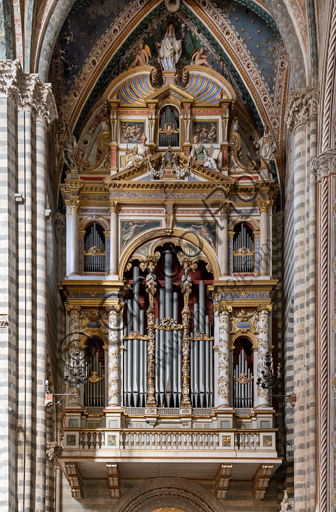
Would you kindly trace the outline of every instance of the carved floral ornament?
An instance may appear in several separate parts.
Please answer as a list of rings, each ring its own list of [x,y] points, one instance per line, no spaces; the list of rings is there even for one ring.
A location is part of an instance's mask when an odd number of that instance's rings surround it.
[[[317,180],[318,181],[329,176],[335,170],[336,166],[336,149],[331,149],[324,152],[314,159],[312,163],[312,168],[313,172],[316,176]]]
[[[157,240],[157,239],[147,243],[139,248],[133,253],[125,267],[126,272],[132,268],[132,262],[139,259],[141,271],[145,271],[148,267],[149,270],[153,271],[157,264],[161,256],[160,252],[156,250],[159,246],[162,246],[166,243],[173,243],[176,247],[180,247],[182,250],[177,253],[177,258],[181,267],[185,270],[194,272],[197,268],[199,261],[204,261],[206,264],[206,268],[208,272],[212,272],[212,268],[205,254],[195,245],[190,242],[174,237],[165,238]]]
[[[295,130],[299,125],[304,124],[313,116],[318,114],[319,104],[319,91],[316,89],[302,89],[291,91],[287,104],[285,116],[285,122],[289,130]]]
[[[31,111],[33,115],[35,115],[38,120],[42,121],[49,127],[58,116],[55,100],[52,91],[51,84],[43,84],[40,80],[37,74],[23,73],[21,63],[17,60],[13,61],[9,60],[2,60],[0,63],[0,93],[6,94],[10,100],[18,106],[18,108]]]

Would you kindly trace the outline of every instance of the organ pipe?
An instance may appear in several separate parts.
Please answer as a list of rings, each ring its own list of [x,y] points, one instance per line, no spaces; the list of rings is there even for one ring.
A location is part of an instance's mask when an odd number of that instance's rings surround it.
[[[139,313],[140,313],[139,306],[140,284],[139,279],[139,268],[138,263],[134,263],[133,266],[133,331],[139,331],[140,326],[140,322]],[[132,389],[133,401],[135,407],[138,407],[139,399],[139,381],[140,377],[139,366],[140,361],[139,360],[140,353],[139,340],[137,339],[132,340],[133,344],[133,385]]]

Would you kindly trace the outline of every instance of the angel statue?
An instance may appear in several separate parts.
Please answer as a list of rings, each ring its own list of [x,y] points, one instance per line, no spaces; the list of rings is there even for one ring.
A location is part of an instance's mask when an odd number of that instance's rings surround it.
[[[208,67],[212,68],[212,64],[211,66],[207,61],[207,56],[204,48],[200,48],[199,52],[197,46],[193,51],[191,55],[191,64],[200,65],[198,66],[204,65]]]
[[[164,71],[171,71],[176,69],[176,64],[179,60],[182,52],[182,41],[184,37],[184,30],[183,32],[184,25],[182,25],[182,37],[180,40],[176,40],[175,33],[174,24],[168,24],[164,39],[160,43],[156,43],[158,51],[158,59],[162,66]]]
[[[129,68],[132,68],[136,66],[141,66],[148,65],[149,59],[151,56],[150,48],[146,44],[144,49],[143,44],[141,41],[136,49],[136,54],[134,61],[130,64]]]
[[[275,160],[276,144],[273,137],[269,131],[268,125],[264,125],[264,136],[255,143],[255,147],[260,149],[260,155],[261,159],[265,165],[269,165],[270,162]]]

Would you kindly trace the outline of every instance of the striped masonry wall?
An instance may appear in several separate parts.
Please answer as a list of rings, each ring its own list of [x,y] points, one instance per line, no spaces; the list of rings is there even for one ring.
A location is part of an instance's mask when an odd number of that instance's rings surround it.
[[[0,155],[0,282],[0,307],[1,319],[3,323],[0,329],[0,364],[2,373],[0,403],[0,469],[1,473],[0,490],[0,510],[7,511],[16,511],[16,484],[14,476],[16,472],[16,431],[17,399],[17,369],[16,362],[17,340],[17,298],[16,279],[17,273],[16,234],[16,208],[15,199],[16,177],[16,110],[12,101],[0,94],[0,121],[1,131],[0,144],[1,148]]]
[[[293,392],[294,370],[294,331],[293,308],[293,260],[294,256],[293,245],[293,222],[294,218],[293,211],[293,188],[290,186],[290,192],[286,199],[286,204],[284,212],[284,232],[283,245],[284,249],[283,272],[283,356],[284,394],[289,395]],[[290,408],[285,407],[284,413],[285,431],[283,437],[283,442],[285,446],[286,460],[286,476],[284,484],[284,488],[288,490],[289,496],[293,498],[294,492],[294,476],[293,472],[294,454],[294,418],[293,413]]]

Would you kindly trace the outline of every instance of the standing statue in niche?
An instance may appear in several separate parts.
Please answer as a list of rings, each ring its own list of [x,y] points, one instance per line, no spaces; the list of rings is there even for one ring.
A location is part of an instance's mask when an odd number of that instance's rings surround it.
[[[262,166],[268,166],[270,162],[275,160],[276,144],[273,137],[269,131],[268,125],[264,125],[264,136],[255,143],[255,147],[260,150],[260,155],[262,162]]]
[[[181,56],[182,50],[182,41],[184,37],[184,24],[182,24],[182,37],[180,40],[176,40],[175,33],[174,24],[168,24],[165,36],[161,43],[156,43],[158,52],[158,59],[162,66],[164,71],[172,71],[176,69],[176,64],[179,60]]]
[[[72,132],[70,125],[67,125],[66,128],[64,146],[63,150],[64,152],[64,158],[69,168],[77,166],[76,165],[74,158],[74,153],[77,146],[77,142],[75,137]]]

